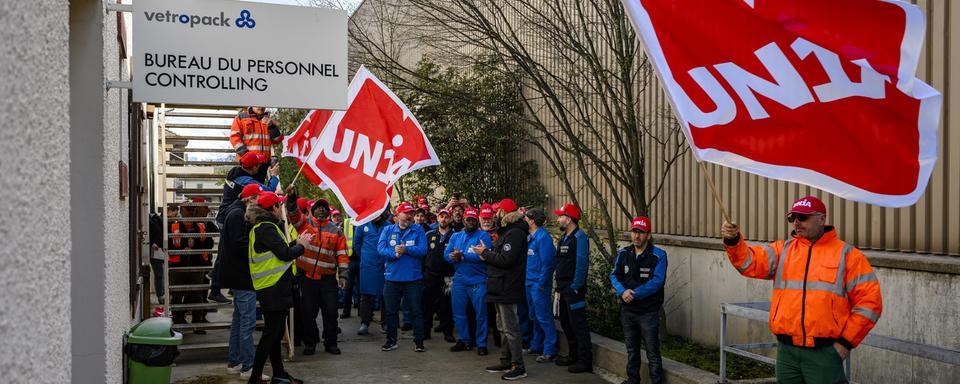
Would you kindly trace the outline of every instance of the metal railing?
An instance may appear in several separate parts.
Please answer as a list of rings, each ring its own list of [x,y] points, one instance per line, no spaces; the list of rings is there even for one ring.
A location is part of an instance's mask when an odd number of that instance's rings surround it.
[[[748,302],[744,303],[721,303],[720,357],[720,383],[727,383],[726,358],[726,353],[731,353],[771,365],[776,365],[776,359],[754,353],[748,350],[774,348],[778,346],[776,342],[738,344],[727,345],[727,315],[759,321],[768,321],[770,302]],[[910,341],[881,335],[868,334],[859,345],[867,345],[877,348],[954,365],[960,365],[960,350],[925,344]],[[849,380],[851,375],[851,360],[853,350],[844,362],[847,379]]]

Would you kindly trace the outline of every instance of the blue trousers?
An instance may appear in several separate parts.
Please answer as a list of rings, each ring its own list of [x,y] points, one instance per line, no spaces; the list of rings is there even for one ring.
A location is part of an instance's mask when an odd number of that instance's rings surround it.
[[[249,370],[253,367],[254,359],[254,344],[253,335],[256,324],[256,291],[251,291],[234,289],[233,294],[234,298],[233,303],[234,309],[232,321],[230,329],[228,359],[229,365],[233,365],[242,364],[241,369],[243,372]]]
[[[414,342],[423,342],[424,333],[421,309],[422,295],[422,284],[420,280],[408,282],[400,282],[386,281],[384,288],[384,300],[387,322],[387,338],[394,341],[398,340],[399,317],[401,301],[410,303],[410,317],[413,327]]]
[[[457,283],[455,278],[451,290],[451,294],[453,313],[453,317],[459,341],[465,344],[474,344],[479,348],[486,348],[488,329],[487,309],[485,301],[486,291],[486,283],[470,285]],[[469,322],[467,316],[467,309],[468,301],[474,309],[476,324],[476,335],[471,335],[469,331]]]
[[[533,337],[530,344],[530,349],[534,351],[541,351],[545,355],[555,356],[557,352],[557,338],[556,329],[552,313],[552,300],[551,296],[552,288],[547,286],[543,291],[534,285],[528,285],[526,288],[527,302],[529,309],[530,324],[533,329]]]

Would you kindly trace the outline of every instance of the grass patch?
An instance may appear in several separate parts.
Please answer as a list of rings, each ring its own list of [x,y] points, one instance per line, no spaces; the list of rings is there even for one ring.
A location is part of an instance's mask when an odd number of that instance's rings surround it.
[[[719,374],[719,348],[709,348],[678,336],[669,336],[661,342],[661,352],[664,357],[704,370]],[[775,371],[772,366],[736,355],[727,353],[727,379],[753,379],[774,377]]]

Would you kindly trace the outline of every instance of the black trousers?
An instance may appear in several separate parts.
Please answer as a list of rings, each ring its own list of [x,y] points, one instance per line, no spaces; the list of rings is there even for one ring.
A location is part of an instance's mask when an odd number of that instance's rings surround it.
[[[361,319],[361,323],[369,325],[372,321],[373,313],[373,303],[375,296],[373,295],[362,294],[360,300],[358,311],[358,314]],[[385,313],[385,305],[383,305],[383,301],[381,298],[380,309],[381,313],[380,320],[384,327],[386,318]]]
[[[325,346],[337,346],[338,317],[337,304],[338,287],[336,275],[324,275],[318,280],[311,279],[304,276],[300,281],[301,303],[301,320],[303,343],[307,345],[317,345],[321,339],[316,319],[319,312],[322,317],[323,330],[322,337]]]
[[[579,364],[592,365],[593,361],[592,350],[592,345],[589,328],[586,317],[585,298],[585,292],[581,292],[581,295],[561,294],[559,304],[559,314],[561,325],[569,347],[569,358]]]
[[[357,291],[359,286],[359,280],[360,264],[359,260],[351,260],[349,264],[348,275],[346,286],[344,290],[344,301],[342,313],[348,315],[351,313],[355,291]]]
[[[272,369],[272,376],[276,377],[284,374],[283,359],[281,348],[281,344],[285,327],[285,322],[288,310],[282,310],[280,311],[269,311],[263,312],[264,322],[264,328],[255,353],[253,369],[251,377],[258,378],[262,375],[267,358],[269,357]]]
[[[422,301],[423,313],[424,332],[428,334],[432,332],[433,326],[434,315],[439,315],[439,326],[445,336],[452,336],[453,332],[453,326],[451,298],[444,294],[444,277],[425,274],[423,281],[424,285]]]

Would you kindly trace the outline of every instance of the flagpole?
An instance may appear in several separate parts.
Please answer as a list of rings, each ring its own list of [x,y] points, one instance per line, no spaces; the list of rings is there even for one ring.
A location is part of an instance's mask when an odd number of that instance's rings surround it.
[[[727,222],[733,223],[718,192],[716,187],[712,178],[705,168],[703,161],[697,160],[698,163],[701,170],[701,174],[707,182],[716,203],[719,208],[724,219]]]
[[[298,171],[298,172],[293,180],[290,184],[290,186],[296,185],[295,184],[296,182],[302,172],[303,169],[306,164],[306,162],[305,161],[301,161],[302,164],[301,165]]]

